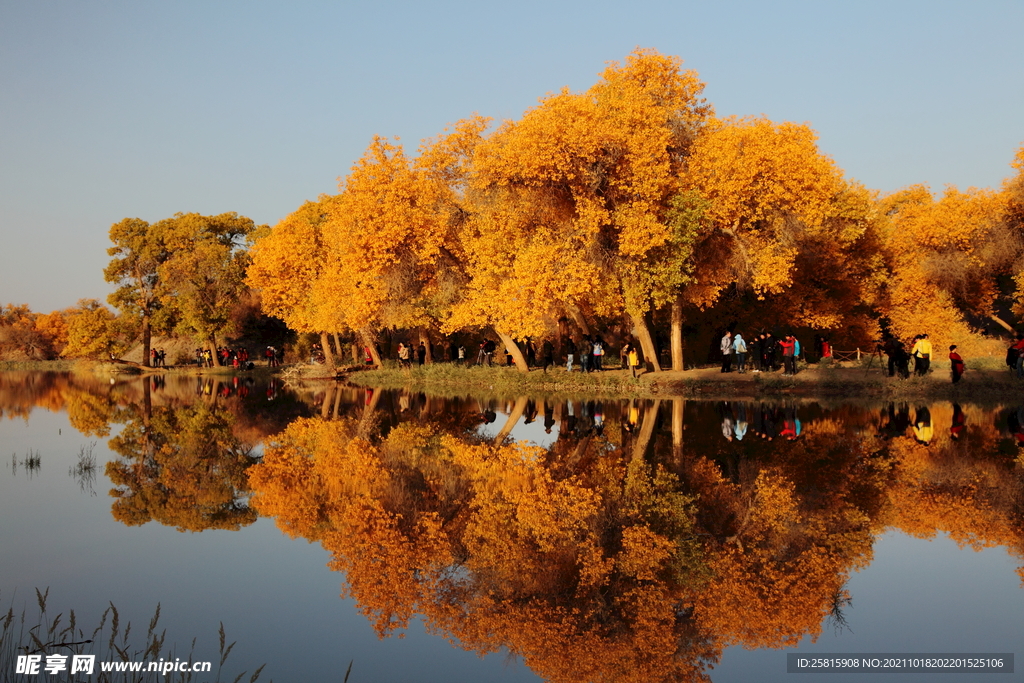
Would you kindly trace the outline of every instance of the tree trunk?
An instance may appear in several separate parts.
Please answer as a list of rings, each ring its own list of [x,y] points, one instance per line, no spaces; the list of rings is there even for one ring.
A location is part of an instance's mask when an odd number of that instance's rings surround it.
[[[335,345],[335,352],[338,359],[339,364],[342,364],[343,348],[342,344],[340,340],[340,336],[338,332],[334,332],[333,337]]]
[[[151,362],[150,358],[151,354],[151,343],[152,331],[151,322],[148,314],[143,314],[142,323],[143,360],[142,364],[147,367],[151,366]]]
[[[650,332],[644,315],[629,314],[634,327],[633,332],[634,336],[640,341],[642,350],[645,357],[645,366],[647,370],[655,372],[660,372],[661,368]]]
[[[322,349],[325,359],[325,363],[329,370],[335,371],[336,367],[333,355],[330,346],[330,340],[327,332],[321,332],[320,335]]]
[[[642,460],[644,456],[652,437],[661,401],[656,398],[644,413],[640,431],[637,440],[635,441],[632,453],[632,460]]]
[[[329,419],[331,407],[333,399],[333,393],[336,391],[341,391],[333,384],[327,386],[325,392],[321,409],[321,418],[325,420]]]
[[[340,408],[342,395],[343,391],[341,387],[335,384],[335,388],[336,388],[332,415],[333,419],[337,419],[339,415]]]
[[[1017,331],[1009,324],[996,315],[994,314],[989,314],[990,319],[997,323],[1016,337]]]
[[[581,311],[575,305],[568,304],[566,306],[566,310],[580,329],[582,334],[588,336],[591,334],[590,329]]]
[[[360,419],[358,435],[368,439],[375,425],[374,414],[382,392],[382,390],[378,388],[364,390],[372,392],[370,399],[366,404]]]
[[[143,424],[145,425],[147,434],[149,433],[150,420],[152,416],[152,406],[151,385],[150,387],[151,377],[145,376],[143,384],[144,395],[143,408]]]
[[[671,308],[671,348],[672,370],[677,371],[684,371],[683,344],[682,325],[683,321],[682,302],[678,296],[672,301]]]
[[[678,466],[682,463],[684,435],[684,417],[685,399],[680,397],[672,398],[672,444],[674,464]]]
[[[504,426],[495,437],[493,443],[499,446],[509,434],[522,416],[528,401],[527,397],[523,396],[518,398],[511,413],[509,415]]]
[[[379,354],[377,350],[373,334],[369,329],[365,328],[360,331],[360,336],[365,348],[368,348],[374,365],[378,368],[382,368],[382,362]]]
[[[218,351],[215,336],[211,335],[207,341],[207,346],[211,353],[214,367],[223,367]]]
[[[529,373],[529,368],[525,358],[517,343],[510,337],[495,328],[495,331],[504,345],[511,353],[517,369],[522,373]]]

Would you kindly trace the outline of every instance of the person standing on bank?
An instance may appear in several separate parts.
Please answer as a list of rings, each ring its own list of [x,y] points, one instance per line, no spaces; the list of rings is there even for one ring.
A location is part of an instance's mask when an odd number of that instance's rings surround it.
[[[722,362],[721,372],[726,373],[731,372],[732,352],[733,348],[732,343],[732,334],[727,330],[721,340],[720,345],[720,349],[723,357]]]
[[[927,334],[921,334],[918,338],[912,350],[912,354],[916,360],[916,372],[919,376],[923,376],[927,374],[929,370],[932,351],[932,347]]]
[[[783,375],[795,375],[795,358],[794,354],[795,348],[795,341],[792,335],[788,335],[778,342],[783,351]]]
[[[951,362],[951,371],[952,383],[958,383],[965,371],[965,364],[961,356],[956,352],[957,346],[954,344],[949,347],[949,359]]]
[[[736,367],[739,374],[745,374],[745,363],[747,351],[747,346],[740,332],[736,332],[733,339],[732,349],[736,358]]]
[[[640,364],[640,355],[636,346],[632,341],[627,346],[627,359],[630,369],[632,378],[637,379],[637,369]]]
[[[543,372],[546,373],[548,367],[554,365],[553,355],[553,346],[549,340],[545,340],[542,345],[541,350],[541,361],[543,368]]]
[[[763,337],[761,346],[762,352],[762,372],[773,372],[777,370],[776,359],[776,340],[769,331]]]
[[[1011,348],[1016,353],[1013,366],[1011,366],[1011,371],[1015,370],[1017,379],[1021,379],[1024,378],[1024,335],[1019,335],[1016,343]]]

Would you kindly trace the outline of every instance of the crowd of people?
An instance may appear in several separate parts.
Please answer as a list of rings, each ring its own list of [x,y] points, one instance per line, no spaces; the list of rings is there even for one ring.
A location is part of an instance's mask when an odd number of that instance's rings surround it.
[[[719,348],[722,358],[721,373],[732,372],[734,367],[739,374],[747,373],[747,360],[751,361],[751,373],[776,372],[779,368],[780,357],[784,375],[797,375],[797,361],[801,356],[803,351],[799,340],[792,334],[776,338],[771,332],[757,333],[749,343],[738,330],[726,330],[720,341]],[[825,338],[819,336],[816,340],[823,358],[831,358],[832,354],[830,342]]]
[[[249,356],[248,350],[243,348],[237,349],[226,347],[218,347],[216,352],[221,366],[227,367],[242,368],[250,367]],[[211,368],[215,366],[213,353],[209,349],[197,348],[194,350],[196,367],[206,367]]]

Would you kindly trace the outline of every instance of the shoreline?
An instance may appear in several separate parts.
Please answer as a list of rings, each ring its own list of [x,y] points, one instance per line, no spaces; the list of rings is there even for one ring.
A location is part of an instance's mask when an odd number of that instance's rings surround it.
[[[504,394],[525,392],[549,395],[563,394],[649,398],[673,396],[704,399],[768,398],[885,399],[892,400],[924,398],[978,402],[986,401],[1024,400],[1024,381],[1018,380],[1009,369],[969,369],[960,383],[953,385],[948,373],[938,369],[923,377],[888,378],[882,368],[852,364],[806,365],[793,377],[778,372],[721,373],[718,367],[705,367],[679,371],[645,372],[634,381],[626,370],[614,368],[588,373],[566,371],[562,366],[551,368],[546,373],[535,367],[527,374],[506,366],[457,366],[444,362],[403,370],[389,364],[380,370],[357,366],[340,366],[336,375],[324,374],[324,366],[292,365],[275,368],[259,366],[247,372],[229,367],[199,368],[188,366],[153,368],[120,363],[60,360],[56,361],[0,361],[0,372],[21,371],[81,372],[108,376],[166,374],[202,376],[250,376],[275,377],[304,382],[342,381],[353,386],[428,391],[445,394],[482,391]]]

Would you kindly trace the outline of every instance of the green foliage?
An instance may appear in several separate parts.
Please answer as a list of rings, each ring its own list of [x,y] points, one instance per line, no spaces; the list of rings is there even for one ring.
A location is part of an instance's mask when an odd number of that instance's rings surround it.
[[[226,332],[232,320],[231,313],[244,289],[245,270],[249,262],[248,253],[243,249],[244,241],[256,228],[252,220],[232,213],[209,217],[192,213],[180,214],[164,222],[163,239],[172,254],[159,266],[158,273],[161,280],[160,299],[164,306],[173,307],[177,314],[177,331],[193,335],[198,340],[209,341]]]

